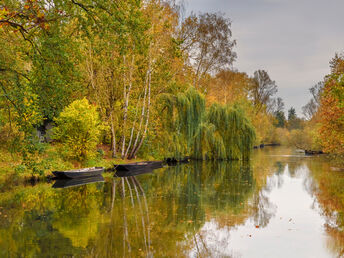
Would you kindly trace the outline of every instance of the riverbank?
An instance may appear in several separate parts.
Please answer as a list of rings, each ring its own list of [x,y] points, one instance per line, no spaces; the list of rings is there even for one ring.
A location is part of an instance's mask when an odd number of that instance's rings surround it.
[[[43,181],[52,176],[52,171],[57,170],[68,170],[89,167],[95,167],[95,166],[107,168],[112,168],[114,164],[124,164],[146,160],[154,160],[153,157],[142,159],[123,160],[120,158],[112,158],[111,153],[106,146],[99,146],[99,155],[92,159],[83,162],[79,162],[74,160],[67,160],[62,157],[58,150],[59,146],[48,145],[43,155],[35,157],[36,161],[42,163],[44,169],[42,174],[34,174],[23,166],[21,156],[17,153],[10,153],[8,150],[0,149],[0,181],[7,181],[9,178],[14,181],[31,182]],[[332,167],[339,171],[344,170],[344,155],[324,154],[317,157],[331,164]],[[112,175],[109,173],[104,173],[105,178]]]
[[[143,159],[124,160],[120,158],[112,158],[110,152],[99,149],[99,155],[94,158],[83,162],[72,160],[66,160],[59,154],[57,146],[49,145],[43,155],[35,157],[35,160],[40,163],[43,169],[43,174],[34,174],[23,165],[21,156],[17,153],[10,153],[8,150],[0,149],[0,180],[3,181],[10,178],[16,181],[43,181],[52,175],[51,171],[58,170],[68,170],[82,168],[99,166],[97,167],[111,168],[115,164],[124,164],[142,161]]]

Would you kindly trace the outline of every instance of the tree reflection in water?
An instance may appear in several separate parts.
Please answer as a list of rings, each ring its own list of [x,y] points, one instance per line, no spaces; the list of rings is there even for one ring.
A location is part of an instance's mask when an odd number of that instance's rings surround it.
[[[133,177],[109,178],[103,183],[97,183],[65,189],[52,189],[49,183],[41,183],[33,187],[22,185],[4,186],[0,191],[0,257],[24,256],[29,257],[43,257],[47,254],[59,257],[67,256],[84,257],[176,257],[193,256],[197,257],[224,256],[236,257],[242,255],[233,245],[233,235],[240,229],[248,227],[248,233],[253,229],[259,232],[270,230],[271,224],[276,223],[278,207],[283,204],[275,202],[271,196],[293,180],[301,180],[305,194],[313,198],[313,211],[323,215],[328,242],[328,248],[338,257],[343,256],[344,236],[344,194],[343,190],[344,178],[340,173],[330,172],[328,163],[317,159],[301,158],[290,155],[278,156],[282,149],[257,150],[250,163],[246,164],[239,162],[196,162],[185,165],[160,169],[152,173]],[[299,199],[290,199],[296,203]]]

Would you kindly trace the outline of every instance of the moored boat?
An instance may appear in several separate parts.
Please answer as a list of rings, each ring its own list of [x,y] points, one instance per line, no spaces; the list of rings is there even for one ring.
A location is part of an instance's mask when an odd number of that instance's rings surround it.
[[[145,168],[141,168],[133,170],[128,171],[124,170],[117,170],[114,175],[116,177],[125,177],[136,176],[149,173],[153,173],[153,169],[149,167],[143,167]]]
[[[88,177],[69,179],[60,179],[56,180],[53,186],[51,187],[56,188],[66,188],[79,186],[88,184],[93,183],[100,182],[104,182],[104,179],[102,175],[98,175],[96,176]]]
[[[70,178],[68,179],[81,178],[92,177],[101,175],[103,173],[104,169],[103,167],[93,167],[89,168],[79,169],[64,171],[53,171],[52,173],[58,178]]]
[[[324,154],[323,151],[319,150],[321,151],[315,150],[305,150],[305,154],[308,155],[315,155]]]
[[[114,166],[117,172],[118,171],[129,171],[136,170],[140,169],[145,168],[155,169],[163,167],[163,162],[161,161],[147,161],[145,162],[138,162],[126,164],[115,164]]]

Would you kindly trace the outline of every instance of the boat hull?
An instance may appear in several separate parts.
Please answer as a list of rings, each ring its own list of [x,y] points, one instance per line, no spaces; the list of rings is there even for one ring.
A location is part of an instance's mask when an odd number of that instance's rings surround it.
[[[60,179],[56,180],[52,188],[64,188],[75,187],[92,183],[100,182],[104,182],[104,179],[102,175],[98,175],[98,176],[89,177],[70,179]]]
[[[136,176],[149,173],[153,173],[153,169],[151,168],[139,168],[141,169],[129,170],[131,171],[123,170],[117,170],[115,173],[115,177],[125,177]]]
[[[84,178],[98,176],[102,174],[105,168],[99,167],[96,168],[87,170],[79,170],[61,171],[53,171],[54,176],[61,179],[67,179]]]
[[[163,162],[161,161],[151,161],[149,162],[139,162],[126,164],[122,164],[114,165],[117,172],[118,171],[130,171],[137,170],[145,168],[153,169],[162,168],[163,166]]]

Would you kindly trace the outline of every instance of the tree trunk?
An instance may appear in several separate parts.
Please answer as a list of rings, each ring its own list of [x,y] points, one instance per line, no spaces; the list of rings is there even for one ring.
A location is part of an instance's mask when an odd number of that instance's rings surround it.
[[[111,124],[111,128],[112,142],[111,147],[112,153],[112,157],[115,158],[116,156],[116,140],[115,131],[113,118],[112,113],[112,112],[111,110],[110,116]]]
[[[144,96],[142,107],[141,118],[140,117],[140,122],[138,130],[134,144],[132,149],[128,157],[128,159],[132,159],[134,156],[134,152],[137,146],[138,141],[141,133],[141,130],[145,113],[145,109],[147,93],[148,83],[149,71],[147,71],[146,79],[146,83],[145,87]]]
[[[129,69],[129,85],[128,90],[124,79],[124,97],[125,101],[124,106],[123,121],[122,140],[122,145],[121,158],[124,159],[126,155],[125,143],[126,141],[126,127],[127,123],[128,109],[130,94],[132,86],[132,67],[134,63],[134,59],[132,56],[132,61],[130,66]],[[125,56],[124,58],[124,63],[125,61]]]
[[[145,128],[139,144],[135,149],[133,153],[132,157],[135,157],[136,154],[141,147],[146,136],[148,128],[149,121],[150,109],[150,105],[151,87],[151,71],[149,71],[148,88],[148,95],[147,112],[146,117]]]
[[[128,157],[128,153],[130,149],[132,143],[134,132],[136,121],[138,108],[138,104],[140,101],[141,97],[140,95],[137,105],[136,110],[135,117],[131,131],[130,138],[127,149],[126,148],[125,158],[127,158]]]

